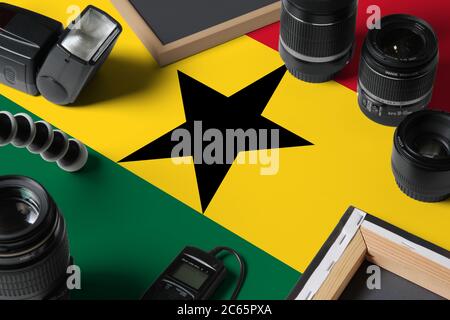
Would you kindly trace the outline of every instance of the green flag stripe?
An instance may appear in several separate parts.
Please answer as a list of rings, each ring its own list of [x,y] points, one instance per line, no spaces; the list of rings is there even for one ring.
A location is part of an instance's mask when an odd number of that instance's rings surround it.
[[[86,168],[81,173],[69,174],[59,169],[56,164],[48,163],[24,150],[8,146],[0,149],[0,175],[18,174],[28,176],[43,184],[54,198],[64,215],[68,225],[72,256],[82,272],[82,290],[73,293],[72,297],[78,299],[139,299],[148,287],[186,245],[190,245],[209,250],[217,246],[228,246],[234,248],[244,256],[248,267],[248,276],[240,296],[241,299],[284,299],[296,282],[300,274],[288,266],[148,183],[91,149],[90,159]],[[224,259],[230,272],[226,283],[217,295],[216,299],[227,299],[233,291],[239,269],[232,256]],[[27,111],[0,95],[1,109],[15,113]]]

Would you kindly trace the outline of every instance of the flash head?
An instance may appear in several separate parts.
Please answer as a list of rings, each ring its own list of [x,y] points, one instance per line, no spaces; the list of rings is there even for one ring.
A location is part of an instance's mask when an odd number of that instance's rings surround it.
[[[32,95],[42,94],[47,100],[60,105],[65,105],[74,103],[84,88],[108,57],[122,31],[121,25],[105,12],[93,6],[88,6],[65,30],[60,22],[34,12],[15,6],[0,2],[0,83]]]
[[[80,15],[62,34],[57,44],[53,47],[42,66],[37,78],[37,86],[42,95],[48,100],[60,105],[73,104],[83,89],[108,57],[122,31],[121,25],[110,16],[101,10],[93,6],[88,6]]]
[[[93,7],[89,7],[77,20],[76,19],[68,29],[66,34],[61,41],[61,46],[69,52],[86,62],[93,60],[97,60],[100,55],[105,51],[110,43],[115,40],[116,36],[120,31],[117,27],[118,23],[104,13]],[[106,47],[99,51],[103,45]],[[97,58],[93,56],[97,54]]]

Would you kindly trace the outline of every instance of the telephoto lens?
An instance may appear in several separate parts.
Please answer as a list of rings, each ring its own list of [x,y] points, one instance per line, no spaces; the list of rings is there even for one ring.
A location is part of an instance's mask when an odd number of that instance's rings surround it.
[[[394,175],[398,185],[403,192],[414,199],[425,202],[438,202],[447,199],[450,195],[450,113],[436,111],[426,110],[411,114],[400,124],[395,133],[392,160],[392,166]]]
[[[391,126],[397,126],[408,114],[425,109],[431,101],[434,83],[439,57],[438,40],[431,26],[426,22],[416,17],[405,15],[390,15],[381,19],[381,29],[376,29],[369,31],[363,46],[359,70],[358,93],[358,100],[360,108],[367,117],[380,124]]]
[[[53,200],[43,187],[33,180],[19,176],[5,176],[0,178],[0,300],[21,300],[64,299],[68,298],[68,291],[66,283],[67,277],[67,269],[71,262],[68,239],[64,220]]]
[[[352,57],[354,45],[357,10],[357,0],[282,0],[281,26],[279,52],[291,74],[305,82],[318,83],[329,81],[348,64]]]

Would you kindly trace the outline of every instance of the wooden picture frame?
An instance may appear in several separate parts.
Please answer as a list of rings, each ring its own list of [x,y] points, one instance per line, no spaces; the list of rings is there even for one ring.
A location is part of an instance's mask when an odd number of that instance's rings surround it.
[[[450,255],[448,251],[404,231],[358,209],[351,207],[346,213],[313,261],[307,269],[288,298],[292,300],[335,300],[339,298],[364,260],[368,261],[446,299],[450,299]]]
[[[209,28],[176,41],[166,44],[162,43],[133,6],[128,0],[111,0],[114,5],[124,18],[160,66],[164,66],[185,58],[226,42],[255,30],[276,22],[280,20],[281,5],[281,1],[276,2],[262,8]]]

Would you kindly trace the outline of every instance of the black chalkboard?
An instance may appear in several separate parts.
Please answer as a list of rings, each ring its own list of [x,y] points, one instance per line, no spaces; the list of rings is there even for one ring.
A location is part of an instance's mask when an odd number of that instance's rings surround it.
[[[274,3],[279,2],[279,0],[129,0],[132,5],[163,44],[167,44],[227,21],[236,18]]]

